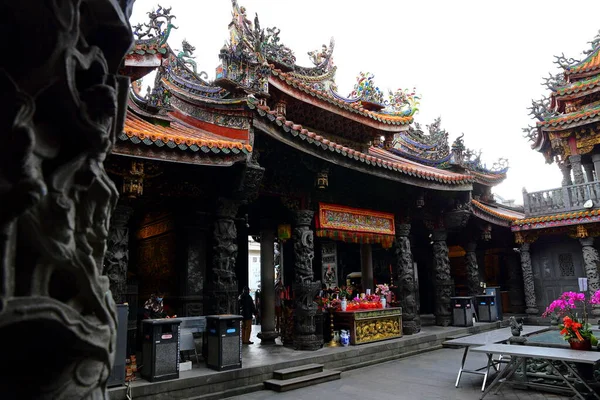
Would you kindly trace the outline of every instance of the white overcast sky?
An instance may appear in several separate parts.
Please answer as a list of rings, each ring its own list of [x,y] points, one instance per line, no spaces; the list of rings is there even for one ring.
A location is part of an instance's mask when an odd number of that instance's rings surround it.
[[[532,122],[527,109],[531,101],[549,93],[541,84],[542,77],[557,72],[553,56],[562,54],[580,59],[599,29],[600,1],[508,0],[503,1],[423,0],[414,1],[354,0],[238,0],[239,4],[246,7],[249,18],[253,21],[256,12],[263,28],[275,26],[281,29],[280,40],[294,51],[300,65],[311,65],[306,53],[329,43],[330,36],[335,38],[334,61],[338,68],[336,79],[341,94],[346,95],[350,92],[359,72],[368,71],[375,74],[375,82],[382,90],[415,87],[421,96],[421,107],[414,120],[424,125],[441,115],[442,125],[449,133],[451,141],[463,132],[467,147],[483,151],[483,158],[489,166],[500,157],[509,157],[510,168],[507,180],[495,188],[495,193],[522,204],[522,188],[533,191],[560,187],[561,175],[556,165],[546,165],[541,154],[531,150],[527,140],[523,138],[521,129]],[[206,71],[212,80],[218,61],[218,52],[228,38],[227,26],[231,20],[231,0],[162,0],[160,5],[171,8],[177,18],[173,21],[179,29],[172,31],[169,41],[172,48],[179,49],[184,38],[194,46],[198,70]],[[157,0],[136,0],[131,24],[147,21],[146,12],[157,7]]]

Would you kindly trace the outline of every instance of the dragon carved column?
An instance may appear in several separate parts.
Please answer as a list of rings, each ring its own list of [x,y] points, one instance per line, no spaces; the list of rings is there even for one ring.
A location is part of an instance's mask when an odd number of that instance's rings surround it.
[[[317,304],[313,301],[321,286],[320,281],[313,281],[314,236],[310,227],[313,218],[314,212],[309,210],[300,210],[296,212],[296,225],[293,231],[293,242],[295,258],[294,273],[294,282],[293,287],[295,299],[295,308],[293,342],[294,348],[298,350],[316,350],[322,347],[323,341],[316,336],[316,327],[315,318],[318,308]]]
[[[569,186],[573,184],[571,176],[571,165],[565,162],[560,164],[559,163],[559,167],[563,176],[562,182],[562,186]]]
[[[530,243],[522,243],[520,248],[521,268],[522,268],[526,308],[526,314],[537,315],[539,311],[537,307],[536,301],[535,286],[530,251]]]
[[[573,175],[573,183],[576,185],[585,183],[585,176],[583,171],[581,159],[581,155],[572,155],[568,157],[572,167]]]
[[[466,252],[465,256],[467,273],[467,278],[468,296],[474,296],[480,293],[480,276],[478,264],[475,250],[477,243],[474,241],[468,243],[465,247]]]
[[[104,274],[108,276],[110,283],[110,289],[114,299],[117,304],[125,302],[124,294],[126,290],[127,273],[129,261],[129,231],[128,224],[133,211],[131,207],[119,204],[114,211],[112,216],[111,221],[107,244],[107,248],[104,259]]]
[[[435,278],[436,295],[435,300],[435,313],[436,325],[441,326],[446,326],[450,325],[452,319],[451,310],[451,298],[454,294],[454,282],[451,275],[449,256],[449,250],[446,243],[447,233],[445,230],[434,230],[432,234]]]
[[[421,331],[420,313],[419,315],[420,307],[417,294],[419,289],[415,280],[414,267],[409,236],[411,224],[396,224],[396,231],[395,246],[398,277],[400,292],[399,300],[402,310],[402,323],[403,333],[409,335],[417,333]]]
[[[236,272],[235,268],[238,248],[237,243],[237,232],[235,220],[238,211],[239,203],[233,200],[225,198],[219,198],[217,206],[216,219],[214,223],[213,239],[214,239],[212,267],[212,284],[210,289],[211,295],[211,303],[209,308],[213,314],[238,314],[237,297],[238,290]]]
[[[124,123],[130,79],[118,75],[119,66],[134,41],[128,21],[132,1],[82,0],[48,1],[23,0],[16,2],[3,2],[4,28],[12,36],[2,44],[4,51],[12,56],[0,60],[0,204],[0,382],[1,397],[8,399],[107,399],[106,385],[115,357],[117,316],[108,277],[102,275],[104,255],[112,211],[117,204],[118,192],[104,168],[104,161]],[[31,359],[38,359],[35,373],[31,372]]]
[[[579,240],[582,246],[582,250],[585,269],[588,280],[588,288],[590,293],[594,293],[600,289],[600,272],[599,274],[600,259],[598,251],[594,246],[594,237],[587,237],[585,238],[580,238]],[[596,316],[600,316],[600,305],[594,304],[592,306],[592,315]]]

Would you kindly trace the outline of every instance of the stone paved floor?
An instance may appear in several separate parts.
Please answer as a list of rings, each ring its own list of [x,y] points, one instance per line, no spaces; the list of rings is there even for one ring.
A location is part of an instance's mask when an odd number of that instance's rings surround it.
[[[464,374],[458,388],[453,387],[463,351],[462,349],[442,349],[365,368],[357,369],[342,373],[342,379],[284,393],[261,391],[230,398],[239,400],[270,399],[286,399],[309,400],[317,399],[334,400],[370,399],[377,400],[472,400],[479,399],[483,376]],[[504,385],[498,395],[488,394],[485,400],[517,400],[568,399],[571,398],[538,391],[514,389]],[[485,364],[485,355],[470,352],[467,362],[467,368],[473,368]]]

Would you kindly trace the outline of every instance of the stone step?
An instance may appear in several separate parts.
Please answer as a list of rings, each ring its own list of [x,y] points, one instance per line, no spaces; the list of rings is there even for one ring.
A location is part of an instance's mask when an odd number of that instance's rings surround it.
[[[279,392],[283,392],[309,386],[340,379],[341,372],[339,371],[324,370],[324,371],[312,374],[284,380],[271,379],[264,382],[265,389],[273,390]]]
[[[273,379],[284,380],[291,379],[302,376],[318,373],[323,371],[323,364],[308,364],[300,366],[288,368],[279,370],[273,371]]]

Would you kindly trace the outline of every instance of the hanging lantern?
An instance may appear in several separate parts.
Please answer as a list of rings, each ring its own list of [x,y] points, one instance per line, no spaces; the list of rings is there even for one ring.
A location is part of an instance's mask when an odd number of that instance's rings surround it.
[[[131,163],[131,168],[126,175],[123,176],[123,184],[122,191],[124,195],[130,198],[134,198],[142,195],[143,193],[144,170],[144,166],[143,162],[133,161]]]
[[[491,234],[492,228],[491,224],[487,224],[484,228],[482,232],[482,240],[487,241],[491,240]]]
[[[287,224],[280,224],[282,225],[278,225],[277,231],[278,237],[279,240],[285,241],[291,238],[291,225]]]
[[[418,196],[416,202],[416,206],[417,208],[421,208],[425,206],[424,195],[422,191]]]
[[[328,173],[327,169],[317,173],[317,188],[322,190],[327,188],[328,186]]]

